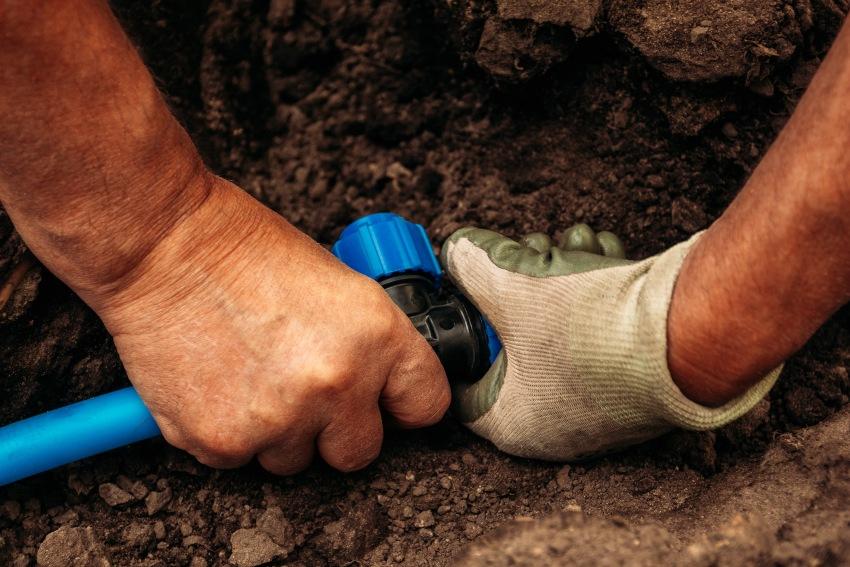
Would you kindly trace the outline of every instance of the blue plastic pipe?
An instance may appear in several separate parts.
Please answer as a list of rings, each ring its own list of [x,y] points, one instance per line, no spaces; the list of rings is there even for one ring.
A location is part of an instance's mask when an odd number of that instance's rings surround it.
[[[0,428],[0,486],[37,474],[68,463],[160,435],[160,430],[134,388],[126,388],[41,414]]]

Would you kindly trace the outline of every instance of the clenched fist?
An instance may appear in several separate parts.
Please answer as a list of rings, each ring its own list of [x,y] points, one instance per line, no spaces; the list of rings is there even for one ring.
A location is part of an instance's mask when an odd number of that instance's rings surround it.
[[[169,442],[195,455],[201,462],[217,468],[238,467],[257,455],[263,467],[277,474],[292,474],[308,466],[316,451],[333,467],[347,471],[364,467],[378,455],[382,440],[382,408],[402,427],[418,427],[434,423],[445,413],[450,396],[445,374],[433,351],[378,284],[352,271],[288,223],[228,182],[215,178],[203,203],[162,238],[136,267],[108,289],[87,298],[109,328],[129,376]]]

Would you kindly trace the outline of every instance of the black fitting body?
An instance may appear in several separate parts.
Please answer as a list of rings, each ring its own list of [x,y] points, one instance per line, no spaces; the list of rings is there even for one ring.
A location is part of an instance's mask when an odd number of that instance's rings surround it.
[[[379,280],[381,284],[394,302],[410,319],[414,326],[425,338],[435,351],[447,374],[452,380],[475,381],[481,378],[489,367],[489,348],[483,318],[477,309],[459,293],[455,293],[444,284],[440,290],[435,289],[432,279],[416,274],[403,274]]]

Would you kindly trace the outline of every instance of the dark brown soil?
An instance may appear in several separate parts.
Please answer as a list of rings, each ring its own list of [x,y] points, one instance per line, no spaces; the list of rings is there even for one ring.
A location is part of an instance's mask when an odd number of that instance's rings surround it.
[[[384,0],[216,0],[187,7],[178,1],[122,2],[114,6],[211,165],[327,245],[348,222],[372,211],[393,210],[424,224],[438,244],[457,227],[474,223],[516,236],[536,229],[554,234],[578,221],[621,234],[635,258],[653,254],[708,225],[728,204],[787,119],[844,18],[844,0],[721,2],[532,0]],[[90,565],[299,565],[394,564],[414,565],[659,564],[839,564],[848,562],[850,430],[850,318],[845,310],[832,319],[789,364],[769,398],[742,420],[712,434],[678,432],[618,455],[569,466],[526,461],[501,454],[448,418],[431,430],[390,434],[378,462],[358,474],[342,475],[319,464],[295,478],[273,478],[255,466],[232,472],[211,471],[160,441],[144,443],[0,489],[0,565]],[[30,257],[0,210],[0,300],[11,290],[0,311],[0,424],[116,387],[125,380],[108,335],[93,314]]]

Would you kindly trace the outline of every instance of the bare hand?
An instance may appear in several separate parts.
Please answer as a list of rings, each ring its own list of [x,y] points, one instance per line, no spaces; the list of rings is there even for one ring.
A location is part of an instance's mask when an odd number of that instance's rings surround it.
[[[403,427],[418,427],[436,423],[446,410],[450,396],[445,374],[435,354],[378,284],[350,270],[291,225],[228,182],[215,178],[204,204],[169,232],[134,269],[95,298],[88,298],[110,329],[128,374],[170,443],[191,453],[203,463],[220,468],[238,467],[257,455],[263,467],[277,474],[293,474],[310,464],[316,450],[332,467],[347,471],[362,468],[378,455],[382,441],[382,407]]]

